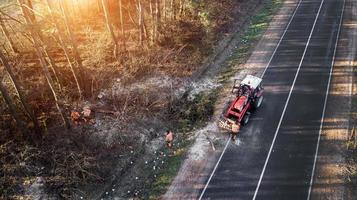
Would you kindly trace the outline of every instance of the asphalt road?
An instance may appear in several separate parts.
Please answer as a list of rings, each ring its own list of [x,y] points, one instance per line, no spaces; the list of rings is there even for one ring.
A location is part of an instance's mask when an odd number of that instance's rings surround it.
[[[316,149],[324,107],[325,99],[339,26],[344,0],[302,0],[298,7],[286,32],[272,60],[263,77],[263,83],[265,90],[265,97],[262,107],[253,114],[251,120],[247,126],[243,128],[239,136],[239,145],[230,144],[226,150],[211,180],[202,194],[202,199],[271,199],[275,200],[282,199],[308,199],[310,184],[314,163]]]

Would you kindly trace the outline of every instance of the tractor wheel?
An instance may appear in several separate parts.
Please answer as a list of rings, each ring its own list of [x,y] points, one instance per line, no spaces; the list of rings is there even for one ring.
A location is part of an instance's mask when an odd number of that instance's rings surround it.
[[[260,107],[263,101],[263,95],[255,99],[254,104],[253,102],[253,107],[256,109]]]
[[[250,117],[250,112],[247,112],[243,118],[241,122],[241,123],[244,127],[249,121]]]

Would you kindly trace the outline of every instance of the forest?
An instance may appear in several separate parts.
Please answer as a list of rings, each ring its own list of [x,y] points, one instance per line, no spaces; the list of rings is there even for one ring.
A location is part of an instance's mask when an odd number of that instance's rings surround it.
[[[211,96],[191,98],[186,94],[191,81],[199,78],[202,73],[201,66],[208,61],[223,37],[231,34],[236,28],[236,24],[242,24],[245,15],[257,7],[260,1],[238,0],[100,0],[0,0],[0,7],[0,136],[0,192],[0,198],[21,199],[31,198],[32,194],[45,193],[56,199],[79,198],[83,193],[113,182],[113,172],[123,176],[135,159],[147,151],[145,147],[162,136],[163,131],[168,128],[176,130],[205,119],[213,110],[205,107],[215,98]],[[134,195],[147,195],[150,188],[144,187]]]

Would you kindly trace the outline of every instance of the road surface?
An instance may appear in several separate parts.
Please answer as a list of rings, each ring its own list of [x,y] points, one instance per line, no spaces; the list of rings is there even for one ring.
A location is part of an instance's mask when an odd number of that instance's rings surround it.
[[[239,145],[229,144],[207,183],[206,187],[202,190],[200,198],[205,199],[271,199],[275,200],[282,199],[309,199],[315,166],[317,149],[326,100],[330,77],[330,73],[335,53],[335,47],[338,42],[338,38],[344,5],[344,0],[301,0],[293,14],[279,45],[276,50],[268,67],[262,75],[265,92],[265,97],[262,107],[253,114],[248,125],[243,128],[239,136]]]

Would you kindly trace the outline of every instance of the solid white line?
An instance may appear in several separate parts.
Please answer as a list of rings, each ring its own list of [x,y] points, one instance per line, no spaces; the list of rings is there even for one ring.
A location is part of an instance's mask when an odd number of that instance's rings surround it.
[[[268,67],[269,67],[272,60],[279,46],[287,31],[302,1],[303,0],[300,0],[293,13],[293,14],[290,19],[275,49],[274,50],[272,55],[261,76],[262,77],[263,77]],[[212,172],[199,198],[199,200],[201,200],[212,178],[223,156],[226,150],[231,139],[232,138],[229,138],[225,146],[225,147],[222,152],[219,159],[216,164],[213,171]]]
[[[213,171],[210,176],[201,194],[199,198],[199,200],[201,200],[211,180],[221,160],[224,154],[224,153],[226,150],[231,139],[231,138],[230,136],[226,144],[224,149],[219,158],[219,159],[216,164]]]
[[[324,0],[322,0],[318,11],[312,28],[302,56],[299,66],[295,75],[293,83],[288,96],[284,107],[283,112],[279,121],[272,143],[270,147],[269,152],[267,157],[261,174],[253,197],[253,200],[255,200],[258,193],[261,182],[265,172],[266,168],[268,162],[278,133],[283,119],[285,114],[286,109],[288,105],[290,98],[296,82],[299,72],[301,67],[307,50],[313,33],[315,26],[321,10]]]
[[[345,5],[345,0],[344,0],[343,7],[341,13],[338,31],[333,54],[333,58],[331,62],[330,75],[329,73],[328,85],[327,85],[325,97],[323,109],[320,126],[318,138],[317,143],[314,160],[313,167],[312,171],[311,176],[307,200],[310,200],[312,187],[313,183],[314,176],[317,159],[319,148],[320,141],[323,125],[324,121],[325,113],[327,102],[329,91],[332,73],[333,71],[333,67],[335,62],[335,58],[337,47],[338,42],[339,40],[340,30],[342,22]]]
[[[277,45],[274,50],[272,55],[269,60],[266,66],[265,67],[264,71],[262,72],[261,77],[262,78],[264,77],[265,73],[270,65],[271,62],[275,54],[287,31],[296,13],[302,1],[303,0],[300,0],[294,11],[292,16],[289,21]]]

